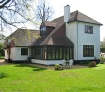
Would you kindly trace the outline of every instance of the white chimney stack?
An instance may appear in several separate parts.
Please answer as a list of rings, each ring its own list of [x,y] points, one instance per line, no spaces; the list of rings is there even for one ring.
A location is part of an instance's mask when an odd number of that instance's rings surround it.
[[[68,22],[70,19],[70,6],[68,5],[67,4],[64,8],[64,22]]]

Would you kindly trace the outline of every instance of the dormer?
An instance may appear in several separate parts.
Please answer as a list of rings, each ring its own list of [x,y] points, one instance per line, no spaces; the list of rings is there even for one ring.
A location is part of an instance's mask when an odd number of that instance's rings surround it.
[[[41,23],[40,30],[40,36],[42,36],[49,35],[51,31],[53,31],[55,28],[57,24],[57,23],[46,21],[45,21]]]

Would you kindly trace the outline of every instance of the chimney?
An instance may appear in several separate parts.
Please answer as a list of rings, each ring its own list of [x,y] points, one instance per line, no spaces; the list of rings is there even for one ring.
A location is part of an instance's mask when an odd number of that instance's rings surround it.
[[[68,5],[67,4],[64,8],[64,22],[68,22],[70,19],[70,6]]]

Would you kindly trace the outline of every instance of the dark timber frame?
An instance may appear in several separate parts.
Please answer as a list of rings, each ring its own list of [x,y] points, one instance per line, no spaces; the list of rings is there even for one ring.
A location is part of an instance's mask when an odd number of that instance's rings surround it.
[[[69,60],[74,58],[73,55],[74,57],[73,51],[73,47],[71,46],[58,46],[54,45],[56,46],[52,45],[49,45],[45,46],[36,46],[32,47],[31,51],[31,55],[33,59],[46,60],[63,60],[61,59]]]

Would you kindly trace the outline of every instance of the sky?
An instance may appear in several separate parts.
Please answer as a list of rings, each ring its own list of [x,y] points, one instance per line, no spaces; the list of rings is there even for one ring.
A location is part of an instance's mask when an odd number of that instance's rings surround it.
[[[76,11],[77,10],[90,17],[99,22],[103,24],[104,25],[100,27],[100,40],[102,41],[105,36],[105,19],[104,21],[105,17],[105,13],[103,12],[105,12],[104,8],[105,10],[105,5],[104,0],[47,0],[47,1],[49,5],[50,6],[52,7],[55,13],[54,12],[53,19],[64,15],[64,6],[69,5],[70,5],[70,12]],[[33,28],[33,27],[28,25],[27,24],[28,28],[34,29]],[[34,1],[38,1],[40,0],[36,0]]]
[[[69,5],[70,5],[70,12],[76,11],[77,10],[90,17],[99,22],[103,24],[104,25],[100,27],[100,40],[102,41],[105,36],[105,5],[104,0],[46,0],[49,1],[50,5],[52,6],[55,11],[54,17],[56,18],[60,16],[64,15],[64,6]]]

